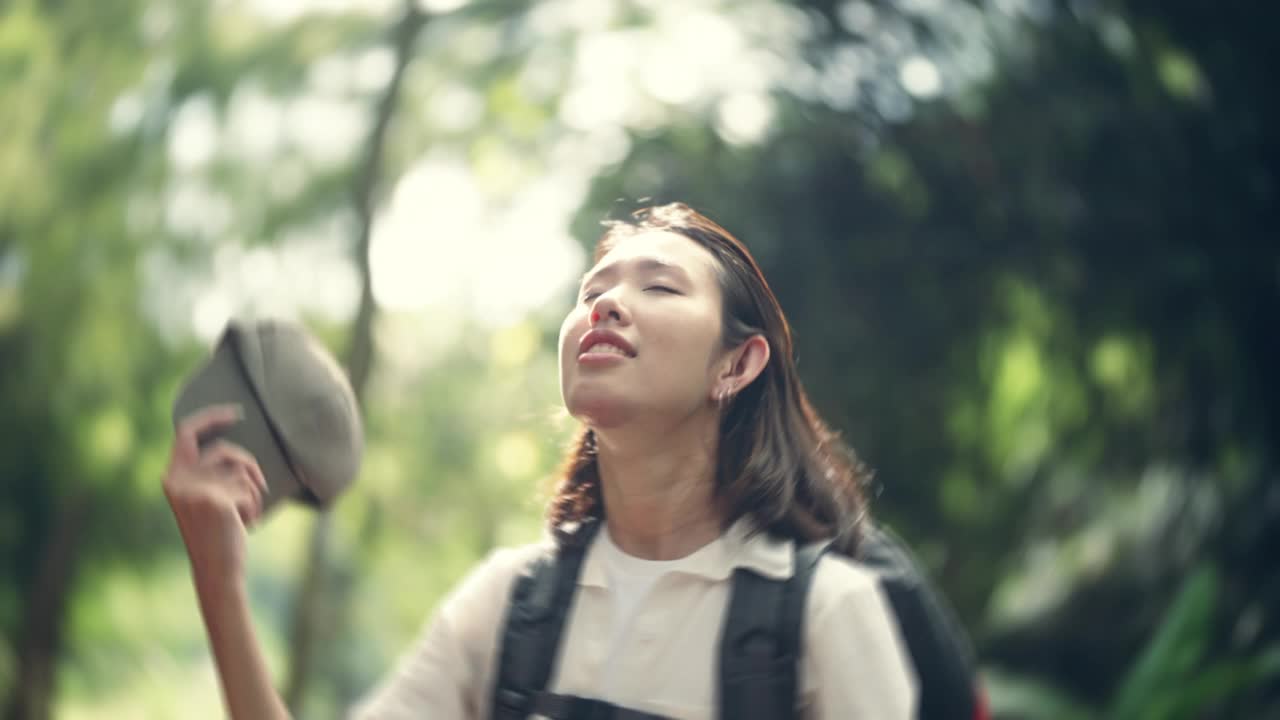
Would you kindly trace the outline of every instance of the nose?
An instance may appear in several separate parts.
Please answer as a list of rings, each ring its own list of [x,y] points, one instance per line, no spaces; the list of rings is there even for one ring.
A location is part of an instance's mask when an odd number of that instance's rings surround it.
[[[629,316],[624,307],[619,301],[615,290],[601,294],[592,305],[590,315],[590,325],[594,327],[608,320],[618,324],[629,324]]]

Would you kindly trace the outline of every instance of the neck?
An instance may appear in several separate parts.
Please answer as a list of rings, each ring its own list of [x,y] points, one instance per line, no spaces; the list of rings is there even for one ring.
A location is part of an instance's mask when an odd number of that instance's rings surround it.
[[[632,556],[654,560],[670,560],[687,556],[719,536],[723,526],[723,513],[715,500],[714,489],[717,425],[713,417],[710,422],[692,422],[671,427],[659,434],[640,437],[613,429],[603,434],[597,430],[597,459],[606,518],[611,539],[623,551]]]

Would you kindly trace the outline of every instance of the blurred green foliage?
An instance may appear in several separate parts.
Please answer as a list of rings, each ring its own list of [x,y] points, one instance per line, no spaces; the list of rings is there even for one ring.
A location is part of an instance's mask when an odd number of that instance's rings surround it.
[[[491,548],[537,538],[545,486],[571,428],[559,408],[555,334],[600,221],[646,199],[689,201],[751,245],[794,324],[801,371],[820,408],[877,471],[874,512],[912,542],[973,633],[998,718],[1250,718],[1280,715],[1280,589],[1273,575],[1280,438],[1280,265],[1274,24],[1270,6],[1122,0],[641,2],[324,3],[15,0],[0,7],[0,399],[0,690],[6,718],[220,717],[222,711],[178,536],[159,488],[170,440],[170,400],[230,313],[301,316],[340,354],[364,334],[372,339],[372,373],[362,390],[370,444],[360,482],[319,532],[312,514],[287,508],[251,536],[253,607],[277,678],[297,673],[303,717],[335,717],[383,675],[443,594]],[[292,651],[308,557],[324,543],[311,665]],[[364,204],[374,220],[370,263],[357,256]],[[356,313],[363,292],[380,300],[373,316]]]

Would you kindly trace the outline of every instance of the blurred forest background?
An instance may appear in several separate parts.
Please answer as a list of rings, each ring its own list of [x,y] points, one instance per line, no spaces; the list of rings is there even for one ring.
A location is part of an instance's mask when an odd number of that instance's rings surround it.
[[[546,483],[570,430],[559,405],[554,338],[601,222],[649,199],[686,201],[720,221],[754,248],[796,329],[801,371],[821,409],[878,472],[874,512],[910,540],[972,633],[998,718],[1280,718],[1280,580],[1273,558],[1280,522],[1280,242],[1276,237],[1280,160],[1275,3],[1126,0],[540,0],[217,0],[7,1],[0,4],[0,693],[0,718],[217,718],[223,714],[179,536],[161,492],[175,389],[233,315],[303,318],[348,366],[366,411],[370,445],[359,485],[326,517],[288,508],[251,536],[251,593],[276,678],[303,718],[336,717],[383,675],[449,587],[492,546],[536,539]]]

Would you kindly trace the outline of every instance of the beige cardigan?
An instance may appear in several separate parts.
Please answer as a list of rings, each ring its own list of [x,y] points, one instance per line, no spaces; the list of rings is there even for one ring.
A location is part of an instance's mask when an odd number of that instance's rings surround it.
[[[720,624],[727,605],[732,571],[745,566],[772,577],[790,578],[793,559],[789,544],[761,534],[748,538],[746,521],[738,522],[710,545],[690,556],[691,562],[663,576],[643,604],[629,632],[631,651],[626,655],[622,683],[611,677],[609,697],[602,694],[601,663],[611,610],[608,579],[598,550],[607,528],[599,532],[585,558],[574,605],[567,620],[560,661],[548,684],[551,691],[602,699],[624,707],[686,720],[714,720]],[[817,567],[809,597],[799,674],[801,718],[828,720],[904,720],[915,716],[916,682],[897,627],[873,571],[842,557],[827,553]],[[487,719],[506,603],[515,577],[546,544],[495,551],[446,598],[415,645],[401,659],[397,669],[352,714],[360,720]]]

